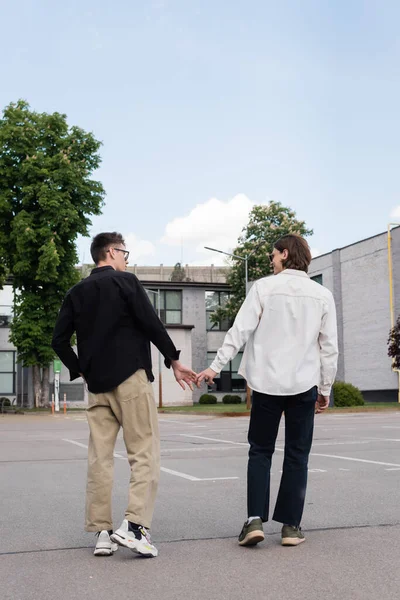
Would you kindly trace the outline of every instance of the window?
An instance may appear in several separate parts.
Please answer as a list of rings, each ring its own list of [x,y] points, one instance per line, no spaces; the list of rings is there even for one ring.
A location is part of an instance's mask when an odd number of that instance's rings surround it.
[[[182,292],[179,290],[160,290],[159,294],[154,290],[147,290],[148,296],[156,311],[158,311],[158,302],[160,302],[160,315],[161,321],[165,324],[182,324]]]
[[[214,324],[211,320],[211,315],[220,307],[225,307],[227,302],[230,297],[230,292],[206,291],[205,294],[206,316],[206,325],[207,331],[228,331],[231,326],[231,319],[224,319],[219,323]]]
[[[0,351],[0,393],[9,395],[14,393],[14,383],[15,361],[15,352],[9,351]]]
[[[214,380],[214,386],[208,386],[209,391],[234,392],[240,392],[245,391],[246,386],[245,381],[238,373],[238,371],[243,354],[243,352],[239,352],[236,357],[225,366],[219,375],[216,376]],[[207,352],[207,363],[209,367],[216,357],[216,352]]]
[[[322,285],[323,285],[323,275],[321,274],[317,274],[319,275],[312,276],[311,279],[312,280]]]
[[[0,291],[0,328],[10,327],[11,322],[12,318],[13,298],[13,289],[11,285],[5,285]]]

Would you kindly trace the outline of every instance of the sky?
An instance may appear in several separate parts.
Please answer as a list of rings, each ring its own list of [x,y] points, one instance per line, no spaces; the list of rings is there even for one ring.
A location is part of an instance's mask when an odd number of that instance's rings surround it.
[[[131,265],[222,264],[223,256],[203,250],[205,245],[231,252],[254,204],[266,204],[272,199],[292,208],[315,234],[308,240],[315,256],[385,231],[389,221],[400,221],[399,165],[400,161],[400,38],[398,31],[400,4],[397,0],[206,0],[70,0],[62,3],[48,0],[1,1],[2,34],[0,38],[1,71],[0,108],[22,97],[37,111],[66,113],[69,124],[91,131],[101,142],[102,165],[94,177],[102,181],[107,194],[102,216],[92,218],[91,236],[101,231],[120,231],[126,238]],[[78,239],[79,262],[90,262],[90,238]]]

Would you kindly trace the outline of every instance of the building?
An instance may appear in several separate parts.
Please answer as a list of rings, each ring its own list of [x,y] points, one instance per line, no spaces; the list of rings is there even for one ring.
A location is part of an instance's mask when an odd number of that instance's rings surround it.
[[[361,389],[367,401],[396,401],[398,397],[398,375],[392,371],[390,359],[387,355],[387,341],[391,323],[389,291],[388,240],[386,232],[312,259],[309,272],[311,277],[332,291],[335,299],[338,318],[338,334],[340,355],[337,379],[352,383]],[[224,304],[229,297],[229,287],[226,281],[228,271],[226,267],[186,267],[179,274],[180,281],[175,281],[177,273],[174,267],[163,266],[139,267],[128,267],[139,279],[148,291],[149,297],[177,347],[181,349],[181,359],[198,373],[211,363],[229,327],[228,321],[216,326],[212,324],[210,316],[217,307]],[[9,284],[0,291],[0,396],[17,397],[18,404],[33,404],[30,369],[22,369],[17,366],[15,349],[8,341],[9,325],[12,314],[12,290]],[[197,401],[205,389],[184,392],[175,382],[172,371],[166,369],[161,361],[162,384],[161,393],[163,405],[190,404]],[[220,399],[227,393],[236,393],[245,398],[245,381],[238,374],[241,352],[221,373],[211,391]],[[394,314],[400,315],[400,226],[391,231],[392,242]],[[86,403],[87,394],[82,380],[68,382],[68,374],[64,368],[61,373],[60,396],[66,393],[68,403]],[[152,347],[155,393],[157,400],[160,392],[160,363],[158,351]],[[91,265],[81,267],[83,277],[89,274]]]

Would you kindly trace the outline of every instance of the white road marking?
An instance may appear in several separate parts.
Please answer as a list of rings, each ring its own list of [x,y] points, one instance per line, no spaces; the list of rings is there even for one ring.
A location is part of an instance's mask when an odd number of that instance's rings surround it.
[[[76,440],[63,439],[62,441],[68,442],[70,443],[86,449],[88,449],[88,446],[79,442],[75,441]],[[113,453],[113,456],[116,458],[125,459],[127,458],[117,453]]]
[[[310,456],[318,456],[322,457],[333,458],[343,460],[359,462],[386,466],[396,467],[400,467],[400,465],[399,464],[383,462],[364,459],[350,457],[346,457],[337,455],[332,455],[316,453],[310,453]],[[280,447],[276,449],[283,451]]]
[[[205,481],[222,480],[226,480],[239,479],[239,477],[223,477],[203,478],[199,478],[180,472],[163,467],[161,467],[160,470],[166,473],[173,475],[192,481]],[[63,441],[76,445],[83,448],[88,449],[88,446],[74,440],[67,439],[63,439]],[[127,458],[118,453],[114,453],[113,456],[120,459],[127,460]]]
[[[398,471],[400,470],[400,466],[399,468],[390,468],[384,469],[387,471]]]
[[[308,472],[313,473],[326,473],[327,471],[323,469],[308,469]]]
[[[162,467],[161,468],[160,470],[166,473],[173,475],[192,481],[196,481],[198,480],[196,477],[189,475],[173,470]]]
[[[211,441],[228,444],[244,446],[248,446],[248,442],[238,442],[213,438],[206,437],[202,436],[198,436],[189,434],[179,434],[180,436],[185,437],[200,439],[206,440],[207,441]]]

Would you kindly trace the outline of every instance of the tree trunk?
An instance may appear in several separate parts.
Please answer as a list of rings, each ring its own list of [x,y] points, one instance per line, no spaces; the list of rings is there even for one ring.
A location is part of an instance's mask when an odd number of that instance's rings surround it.
[[[41,389],[42,397],[42,406],[47,407],[49,407],[50,403],[49,402],[49,366],[42,368],[42,391]]]
[[[32,368],[33,381],[35,404],[35,408],[42,407],[49,407],[49,366],[41,368],[39,365],[34,365]]]
[[[37,365],[33,365],[32,370],[33,383],[34,393],[34,405],[37,409],[40,405],[41,395],[41,378],[40,367]]]

